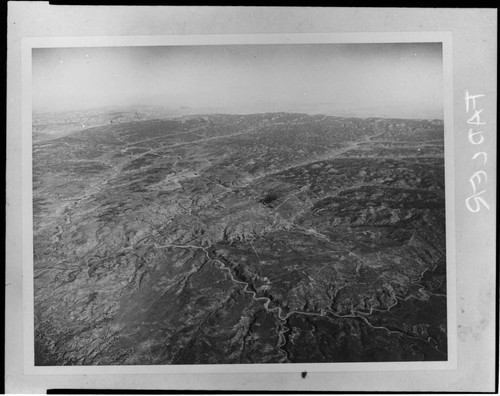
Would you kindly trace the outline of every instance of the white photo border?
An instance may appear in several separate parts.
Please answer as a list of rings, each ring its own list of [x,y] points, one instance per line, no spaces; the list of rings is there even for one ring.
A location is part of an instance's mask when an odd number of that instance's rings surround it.
[[[456,259],[454,155],[452,33],[447,31],[430,32],[369,32],[335,33],[208,34],[198,35],[130,36],[70,37],[29,37],[21,39],[21,69],[22,153],[22,209],[23,319],[23,355],[25,375],[79,375],[199,373],[208,374],[235,373],[259,373],[316,372],[320,373],[337,372],[440,370],[457,370],[457,326]],[[448,361],[411,362],[335,363],[294,363],[183,365],[86,366],[34,366],[34,316],[32,176],[32,49],[37,48],[167,46],[231,45],[260,44],[337,44],[341,43],[442,43],[443,67],[445,153],[446,256]]]

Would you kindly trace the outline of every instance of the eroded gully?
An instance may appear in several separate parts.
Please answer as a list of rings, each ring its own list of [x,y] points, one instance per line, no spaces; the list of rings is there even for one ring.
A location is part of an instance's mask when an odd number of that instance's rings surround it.
[[[352,310],[350,315],[340,315],[330,310],[323,309],[318,313],[292,310],[283,315],[283,309],[280,307],[269,307],[271,301],[268,297],[258,296],[256,292],[248,289],[251,285],[247,282],[236,279],[231,269],[222,261],[211,257],[207,249],[201,246],[191,245],[177,245],[173,244],[159,245],[155,243],[154,247],[158,249],[167,248],[173,248],[196,249],[203,250],[208,259],[216,263],[221,270],[227,272],[232,282],[243,286],[243,292],[251,295],[253,300],[262,303],[266,311],[275,314],[280,323],[280,328],[278,332],[278,349],[283,355],[283,362],[289,361],[288,357],[288,353],[284,347],[286,344],[285,334],[290,330],[286,322],[293,315],[300,315],[324,317],[331,315],[338,318],[355,318],[360,319],[366,323],[370,328],[386,331],[391,334],[399,334],[401,336],[426,342],[432,345],[433,348],[442,353],[437,347],[436,341],[429,336],[427,340],[417,337],[411,336],[396,330],[391,330],[383,326],[373,326],[363,313]],[[387,312],[397,304],[398,297],[393,295],[395,302],[384,311]],[[372,310],[367,314],[371,314]]]

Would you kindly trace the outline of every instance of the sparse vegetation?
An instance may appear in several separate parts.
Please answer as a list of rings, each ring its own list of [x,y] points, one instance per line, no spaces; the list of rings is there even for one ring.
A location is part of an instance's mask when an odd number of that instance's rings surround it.
[[[296,362],[445,360],[447,356],[443,128],[441,121],[364,119],[281,113],[192,116],[172,120],[128,119],[122,114],[110,114],[108,123],[33,143],[34,246],[36,365],[134,364],[188,364]],[[34,133],[44,129],[36,123]]]

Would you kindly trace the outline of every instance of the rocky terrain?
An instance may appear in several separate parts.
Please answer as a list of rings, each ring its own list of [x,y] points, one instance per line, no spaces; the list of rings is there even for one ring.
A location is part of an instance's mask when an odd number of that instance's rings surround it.
[[[191,116],[172,119],[118,119],[119,122],[50,135],[50,123],[44,122],[51,139],[33,139],[34,270],[35,296],[35,355],[36,365],[90,365],[417,361],[447,359],[443,124],[438,120],[367,119],[284,113]],[[41,129],[34,125],[34,135]]]

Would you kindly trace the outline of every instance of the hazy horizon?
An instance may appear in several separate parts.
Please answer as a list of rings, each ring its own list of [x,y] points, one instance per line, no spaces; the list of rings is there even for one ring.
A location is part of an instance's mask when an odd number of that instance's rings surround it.
[[[236,45],[80,48],[33,48],[33,111],[41,112],[75,111],[101,107],[151,106],[182,113],[191,114],[210,112],[233,114],[263,113],[281,111],[344,116],[437,119],[443,119],[443,80],[441,43],[385,43],[381,44],[297,44],[275,45]]]

